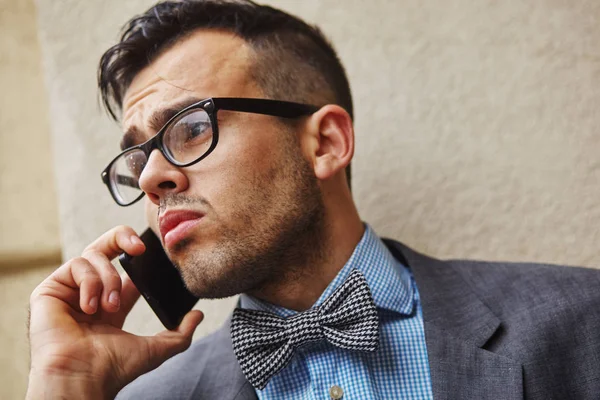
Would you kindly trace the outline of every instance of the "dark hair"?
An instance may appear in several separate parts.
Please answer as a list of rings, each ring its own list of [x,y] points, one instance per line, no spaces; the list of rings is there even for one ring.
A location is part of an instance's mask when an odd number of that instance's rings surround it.
[[[98,83],[103,104],[113,119],[118,120],[117,113],[121,111],[124,94],[136,75],[153,61],[159,54],[196,29],[203,28],[228,30],[245,40],[255,52],[249,72],[268,98],[313,104],[318,106],[330,103],[341,105],[353,118],[353,107],[349,84],[343,67],[334,49],[318,28],[308,24],[296,17],[271,7],[257,4],[250,0],[184,0],[160,2],[125,24],[120,41],[105,52],[101,58],[98,73]],[[350,169],[348,165],[347,174],[350,180]]]

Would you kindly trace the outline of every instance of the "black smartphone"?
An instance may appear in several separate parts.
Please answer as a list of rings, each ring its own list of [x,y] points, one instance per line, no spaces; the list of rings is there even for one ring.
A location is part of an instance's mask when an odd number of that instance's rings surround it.
[[[147,249],[142,255],[134,257],[124,253],[119,256],[120,263],[135,285],[165,327],[170,330],[177,328],[186,314],[192,309],[199,299],[190,292],[186,287],[177,268],[171,263],[164,250],[161,243],[152,230],[148,228],[140,237]]]

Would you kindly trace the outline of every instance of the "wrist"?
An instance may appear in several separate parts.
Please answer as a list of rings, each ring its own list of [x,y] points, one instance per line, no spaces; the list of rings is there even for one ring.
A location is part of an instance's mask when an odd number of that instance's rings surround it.
[[[118,391],[110,388],[109,385],[105,385],[100,378],[86,374],[40,368],[38,369],[32,367],[29,376],[29,380],[26,400],[41,399],[70,399],[97,400],[114,399]]]

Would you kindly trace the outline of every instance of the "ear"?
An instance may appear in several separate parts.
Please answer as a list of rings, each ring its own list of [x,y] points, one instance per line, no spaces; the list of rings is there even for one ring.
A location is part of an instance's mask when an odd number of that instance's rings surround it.
[[[330,104],[323,107],[313,115],[310,122],[312,135],[312,145],[310,151],[316,177],[321,180],[326,180],[334,176],[345,168],[350,162],[354,153],[354,133],[352,120],[349,114],[340,106]]]

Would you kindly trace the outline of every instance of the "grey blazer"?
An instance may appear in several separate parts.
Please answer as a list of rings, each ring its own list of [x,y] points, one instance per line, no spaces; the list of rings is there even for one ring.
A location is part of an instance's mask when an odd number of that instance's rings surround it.
[[[412,269],[421,298],[428,355],[434,399],[544,399],[600,399],[600,270],[533,264],[517,264],[470,261],[441,261],[422,255],[395,241],[384,240],[396,258]],[[233,352],[227,322],[221,329],[195,343],[185,352],[172,358],[155,370],[138,378],[119,393],[117,399],[205,399],[242,400],[257,399],[254,389],[244,378]]]

